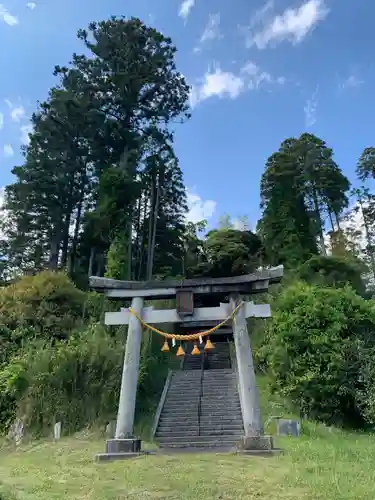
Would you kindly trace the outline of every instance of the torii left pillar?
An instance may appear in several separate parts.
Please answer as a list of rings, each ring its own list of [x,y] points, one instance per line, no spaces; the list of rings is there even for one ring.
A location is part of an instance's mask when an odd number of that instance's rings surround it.
[[[106,453],[97,455],[98,460],[108,459],[125,458],[140,453],[141,441],[134,437],[134,423],[139,367],[140,355],[142,336],[142,326],[139,320],[132,314],[129,323],[122,376],[116,428],[115,438],[106,441]],[[144,301],[141,297],[137,297],[132,299],[132,308],[141,318]]]

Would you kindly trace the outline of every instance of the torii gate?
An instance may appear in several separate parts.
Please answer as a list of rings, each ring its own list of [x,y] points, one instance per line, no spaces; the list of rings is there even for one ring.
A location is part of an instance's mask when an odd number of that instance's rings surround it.
[[[236,309],[233,319],[233,333],[235,345],[238,374],[240,400],[245,434],[241,448],[252,450],[268,450],[273,448],[271,436],[264,436],[263,424],[261,418],[259,396],[256,384],[252,353],[246,319],[250,317],[267,318],[271,316],[270,306],[266,304],[255,304],[251,302],[242,302],[241,295],[250,295],[267,292],[270,283],[279,283],[283,276],[283,266],[261,270],[249,275],[227,278],[176,280],[141,282],[123,281],[97,277],[90,277],[90,287],[99,292],[104,292],[109,299],[131,299],[131,311],[126,307],[117,312],[108,312],[105,316],[105,325],[128,325],[128,330],[125,353],[118,410],[115,438],[107,441],[106,453],[98,456],[99,459],[124,458],[140,452],[140,440],[134,437],[134,422],[142,333],[142,324],[138,317],[144,322],[152,325],[160,323],[195,323],[203,321],[223,321]],[[213,295],[219,298],[229,296],[229,303],[222,303],[217,307],[206,307],[194,309],[194,297]],[[177,309],[160,310],[144,306],[144,299],[161,299],[177,297]]]

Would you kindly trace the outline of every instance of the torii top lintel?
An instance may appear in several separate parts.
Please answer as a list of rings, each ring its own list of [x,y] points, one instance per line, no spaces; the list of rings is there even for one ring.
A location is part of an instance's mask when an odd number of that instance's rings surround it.
[[[237,293],[250,295],[267,291],[269,284],[280,282],[283,276],[283,266],[274,267],[274,268],[258,270],[254,273],[241,276],[222,278],[205,278],[176,280],[154,281],[125,281],[93,276],[89,280],[90,288],[98,292],[103,292],[110,298],[130,298],[137,297],[160,299],[175,296],[177,291],[185,288],[190,290],[197,296],[209,294],[212,295],[220,295],[232,293]]]

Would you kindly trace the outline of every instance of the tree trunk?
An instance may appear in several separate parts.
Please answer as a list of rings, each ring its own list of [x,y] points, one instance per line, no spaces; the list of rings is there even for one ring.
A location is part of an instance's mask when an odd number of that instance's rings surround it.
[[[95,248],[92,247],[90,251],[89,265],[88,270],[88,277],[94,276],[93,275],[93,273],[95,261]]]
[[[150,274],[151,260],[152,252],[151,254],[152,245],[153,225],[154,227],[153,220],[154,213],[155,197],[155,179],[153,179],[151,186],[151,192],[150,207],[149,216],[148,233],[147,250],[147,254],[146,277],[147,280]]]
[[[70,275],[74,272],[76,252],[77,248],[78,238],[81,221],[82,215],[83,204],[85,195],[86,174],[83,174],[80,187],[80,197],[77,209],[77,213],[73,237],[72,246],[70,254],[68,274]]]
[[[61,243],[60,239],[56,234],[54,237],[53,235],[50,245],[50,254],[48,266],[50,270],[56,270],[58,267],[58,260],[60,247],[60,243]]]
[[[370,229],[365,212],[362,199],[359,195],[358,197],[358,201],[361,209],[362,217],[364,222],[365,232],[367,243],[367,251],[370,258],[372,272],[375,280],[375,260],[373,252],[371,248],[372,246],[371,242]]]
[[[330,210],[328,210],[328,213],[332,229],[333,233],[335,230],[335,229],[333,221],[332,214]]]
[[[339,214],[335,211],[334,213],[336,221],[338,231],[341,231],[340,221],[339,216]]]
[[[70,182],[70,186],[65,215],[64,228],[63,226],[62,243],[61,267],[65,268],[67,263],[68,257],[69,237],[69,233],[72,214],[73,208],[73,203],[74,181],[74,176],[72,176]]]
[[[130,208],[130,212],[128,226],[128,245],[127,254],[128,252],[127,259],[127,279],[130,280],[132,279],[132,228],[133,224],[132,223],[132,211]]]
[[[145,254],[146,232],[146,226],[147,202],[147,198],[148,197],[144,196],[144,202],[143,211],[141,215],[141,218],[143,215],[143,223],[140,223],[140,227],[142,228],[140,235],[140,242],[138,262],[138,268],[137,279],[140,280],[142,279],[142,267],[144,259]],[[145,275],[144,278],[146,277]]]
[[[159,174],[157,183],[155,207],[153,217],[153,228],[151,245],[150,260],[150,265],[148,269],[148,275],[147,279],[152,281],[153,271],[153,267],[155,254],[156,236],[157,224],[159,208],[160,194],[160,182],[161,184],[160,174]]]
[[[322,254],[325,256],[327,256],[326,246],[325,245],[324,236],[319,206],[317,195],[315,189],[313,189],[313,199],[315,215],[318,226],[319,237]]]

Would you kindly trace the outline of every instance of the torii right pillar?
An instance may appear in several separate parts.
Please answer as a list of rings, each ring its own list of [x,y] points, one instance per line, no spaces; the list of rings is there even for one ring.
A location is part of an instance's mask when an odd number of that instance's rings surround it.
[[[245,451],[264,452],[269,452],[273,450],[273,441],[271,436],[265,436],[261,415],[259,394],[256,382],[255,372],[251,347],[244,307],[240,307],[233,320],[233,330],[237,363],[239,391],[244,428],[244,437],[240,447]],[[230,304],[234,310],[242,299],[237,295],[231,295]]]

